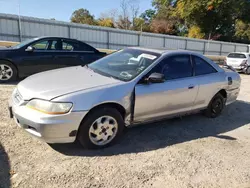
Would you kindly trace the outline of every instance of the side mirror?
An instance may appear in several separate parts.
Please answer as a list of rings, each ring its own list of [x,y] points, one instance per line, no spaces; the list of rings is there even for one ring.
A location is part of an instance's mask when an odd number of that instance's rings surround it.
[[[30,46],[29,46],[24,50],[27,52],[33,52],[34,51],[34,47]]]
[[[148,78],[148,82],[151,83],[163,83],[165,81],[164,77],[166,77],[162,74],[158,73],[152,73]]]

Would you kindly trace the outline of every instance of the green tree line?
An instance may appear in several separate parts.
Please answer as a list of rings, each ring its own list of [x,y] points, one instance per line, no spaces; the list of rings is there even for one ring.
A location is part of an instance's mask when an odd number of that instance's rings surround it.
[[[250,0],[152,0],[152,9],[146,10],[140,15],[138,15],[139,9],[139,3],[135,0],[121,0],[121,5],[119,10],[114,9],[109,12],[102,14],[97,20],[87,9],[81,9],[74,11],[71,17],[71,22],[108,27],[124,29],[147,32],[158,33],[179,36],[184,36],[194,38],[225,41],[232,42],[249,43],[250,39]]]

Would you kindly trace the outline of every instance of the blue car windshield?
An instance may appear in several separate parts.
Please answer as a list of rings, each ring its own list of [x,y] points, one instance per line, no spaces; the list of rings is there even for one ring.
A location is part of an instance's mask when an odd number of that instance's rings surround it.
[[[141,50],[137,49],[128,48],[114,53],[94,62],[95,63],[91,63],[88,67],[94,71],[102,75],[110,77],[124,81],[129,81],[133,79],[143,72],[146,69],[155,61],[160,57],[160,54],[148,51]]]
[[[33,39],[28,39],[12,47],[12,49],[17,49],[21,48],[26,45],[30,43],[36,39],[37,38],[31,38]]]

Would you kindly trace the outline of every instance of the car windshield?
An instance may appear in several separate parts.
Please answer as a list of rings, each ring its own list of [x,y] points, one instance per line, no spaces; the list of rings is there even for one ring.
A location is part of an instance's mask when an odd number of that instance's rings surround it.
[[[230,58],[234,58],[245,59],[246,57],[246,55],[239,53],[231,53],[227,56]]]
[[[12,47],[12,49],[17,49],[21,48],[26,45],[35,40],[37,38],[31,38],[33,39],[28,39]]]
[[[124,49],[99,60],[89,65],[89,68],[98,73],[102,75],[115,78],[124,81],[129,81],[135,78],[136,77],[151,65],[155,60],[159,58],[160,54],[136,49]]]

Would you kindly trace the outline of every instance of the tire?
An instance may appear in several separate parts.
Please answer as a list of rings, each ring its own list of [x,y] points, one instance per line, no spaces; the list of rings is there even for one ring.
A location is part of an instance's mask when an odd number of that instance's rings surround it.
[[[205,116],[207,116],[209,118],[215,118],[221,115],[222,112],[225,106],[225,101],[226,101],[224,97],[219,93],[215,95],[209,104],[207,108],[204,112]]]
[[[14,81],[18,80],[17,79],[17,77],[18,73],[16,67],[11,63],[7,61],[0,61],[0,83],[4,83]]]
[[[77,139],[84,148],[89,149],[101,149],[112,145],[118,141],[118,139],[122,136],[124,128],[124,121],[121,115],[116,109],[112,108],[108,108],[104,107],[104,108],[97,109],[91,112],[87,116],[82,122],[78,131],[77,138]]]
[[[250,75],[250,67],[248,67],[245,72],[245,74]]]

